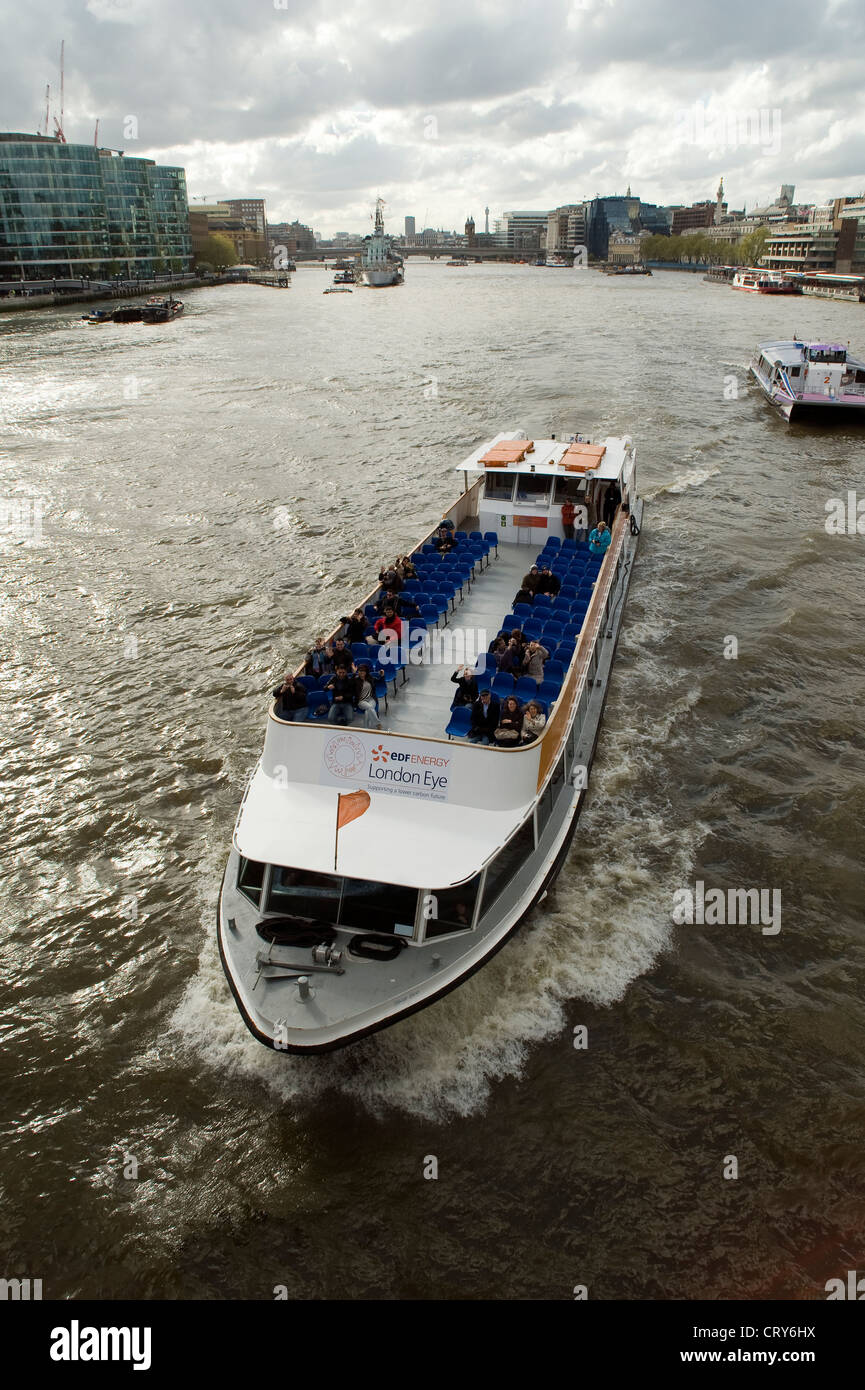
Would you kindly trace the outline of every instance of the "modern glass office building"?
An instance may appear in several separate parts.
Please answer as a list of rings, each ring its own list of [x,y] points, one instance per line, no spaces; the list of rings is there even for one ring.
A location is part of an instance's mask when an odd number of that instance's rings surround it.
[[[146,275],[170,270],[185,271],[192,266],[185,170],[91,146],[68,144],[51,137],[0,132],[0,280],[27,280]]]

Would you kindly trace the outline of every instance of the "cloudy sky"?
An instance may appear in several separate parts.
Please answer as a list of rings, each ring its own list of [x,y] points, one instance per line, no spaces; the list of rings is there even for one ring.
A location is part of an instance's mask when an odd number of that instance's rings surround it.
[[[371,204],[380,192],[394,231],[408,212],[422,225],[460,227],[470,212],[481,229],[486,204],[492,219],[508,208],[544,208],[630,188],[648,202],[688,202],[713,196],[722,174],[731,208],[769,202],[782,183],[795,183],[797,200],[820,201],[865,189],[865,0],[785,0],[784,6],[736,0],[442,0],[401,7],[370,0],[102,0],[0,0],[5,43],[0,60],[0,129],[34,131],[42,118],[46,82],[59,92],[59,46],[66,40],[65,123],[67,139],[92,143],[98,116],[100,143],[186,167],[189,196],[265,196],[271,221],[297,217],[325,234],[367,228]]]

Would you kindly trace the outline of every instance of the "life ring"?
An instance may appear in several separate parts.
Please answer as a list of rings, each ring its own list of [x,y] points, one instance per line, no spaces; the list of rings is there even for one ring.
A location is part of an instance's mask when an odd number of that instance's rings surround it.
[[[376,960],[385,962],[395,960],[406,944],[403,938],[388,936],[384,936],[373,933],[364,933],[352,937],[349,942],[348,950],[351,955],[364,959]]]
[[[268,942],[302,948],[311,948],[321,944],[329,944],[336,939],[337,932],[329,923],[317,922],[286,916],[261,919],[256,925],[257,934]]]

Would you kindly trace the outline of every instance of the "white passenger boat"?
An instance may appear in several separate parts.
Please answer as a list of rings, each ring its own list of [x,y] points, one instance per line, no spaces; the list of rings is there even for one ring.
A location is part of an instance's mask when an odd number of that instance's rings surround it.
[[[794,340],[759,343],[749,369],[768,400],[789,420],[800,414],[829,416],[838,412],[856,411],[865,421],[865,361],[854,357],[845,345]]]
[[[741,290],[767,294],[800,294],[800,287],[795,280],[776,271],[752,269],[742,269],[735,272],[732,281],[732,288]]]
[[[370,287],[385,287],[400,284],[404,281],[403,261],[393,249],[384,231],[383,216],[384,201],[378,197],[376,204],[374,233],[370,238],[366,238],[361,260],[362,273]]]
[[[383,651],[378,687],[381,730],[329,723],[326,693],[310,690],[300,723],[281,718],[279,700],[270,707],[263,750],[240,807],[219,900],[218,939],[223,966],[241,1014],[257,1040],[277,1050],[303,1054],[333,1050],[397,1022],[455,988],[501,948],[553,882],[566,856],[586,791],[636,552],[642,506],[636,490],[635,448],[629,436],[597,442],[527,439],[520,432],[498,434],[459,464],[464,490],[444,518],[450,534],[435,527],[411,555],[419,574],[405,585],[421,612],[397,648]],[[454,667],[468,663],[479,651],[477,683],[541,702],[548,722],[536,741],[503,748],[467,741],[470,710],[452,707]],[[485,662],[488,642],[517,624],[548,652],[541,682],[499,674]],[[540,560],[557,575],[560,590],[510,612],[524,574]],[[596,555],[581,537],[582,524],[600,514],[614,510],[609,548]],[[564,537],[562,502],[574,504],[577,537]],[[371,648],[361,643],[352,654],[367,661]]]

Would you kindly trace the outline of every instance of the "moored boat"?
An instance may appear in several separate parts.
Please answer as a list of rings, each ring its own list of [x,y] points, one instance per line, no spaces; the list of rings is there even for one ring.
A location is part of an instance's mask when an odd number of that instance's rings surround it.
[[[595,444],[527,439],[517,432],[496,435],[460,463],[464,492],[411,556],[417,573],[402,590],[419,612],[381,647],[367,639],[350,648],[354,662],[371,665],[382,729],[337,723],[320,674],[297,675],[306,685],[306,708],[286,712],[279,696],[269,712],[263,752],[240,806],[218,906],[218,943],[224,970],[242,1016],[256,1039],[280,1052],[315,1053],[338,1048],[403,1019],[458,986],[501,948],[552,884],[568,851],[587,786],[636,552],[643,505],[636,492],[636,452],[629,436]],[[477,651],[476,684],[498,698],[537,703],[547,719],[531,741],[495,746],[469,741],[470,709],[451,705],[453,665],[469,665]],[[487,638],[517,626],[546,653],[535,673],[516,678],[487,668]],[[564,537],[562,501],[574,504],[576,526],[588,520],[580,508],[606,509],[612,520],[610,543]],[[524,573],[535,562],[550,570],[547,593],[511,612]],[[371,621],[379,584],[360,607]]]
[[[839,344],[809,342],[793,340],[760,343],[748,368],[766,397],[789,420],[806,413],[826,417],[841,412],[855,412],[865,421],[865,361],[854,357],[846,346]]]
[[[796,281],[780,272],[754,269],[740,269],[733,274],[732,285],[733,289],[766,294],[799,294],[800,288]]]

